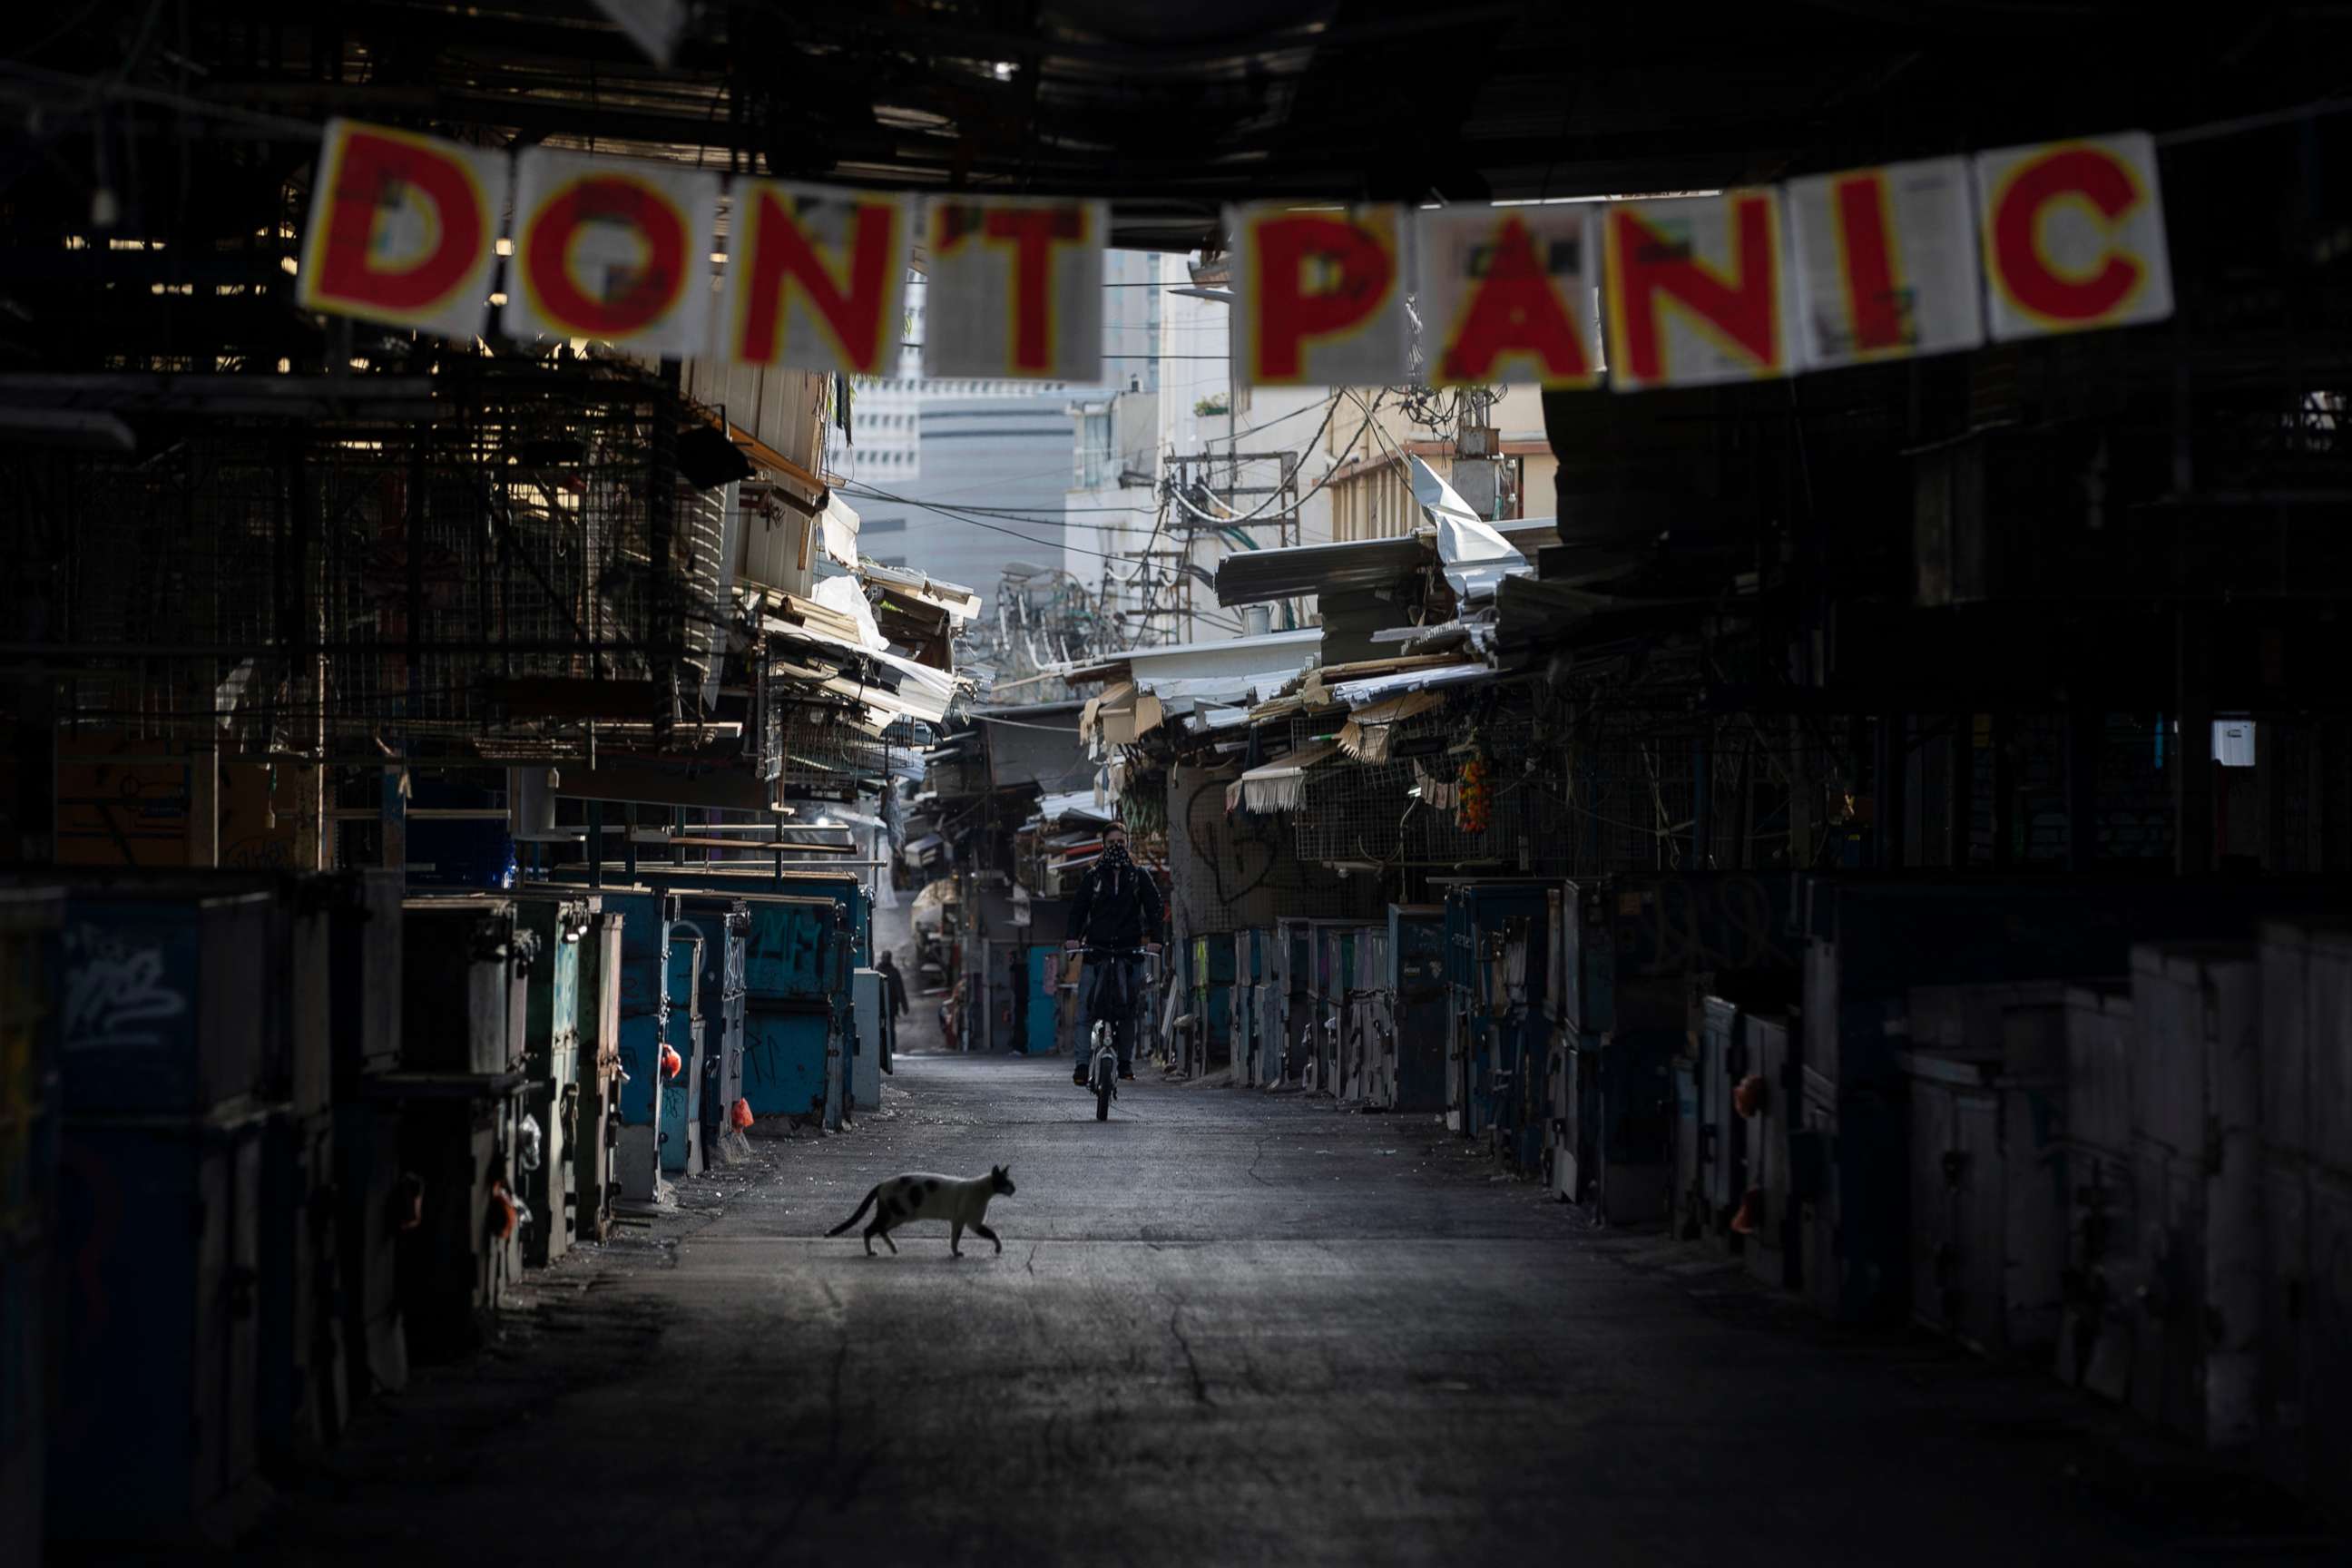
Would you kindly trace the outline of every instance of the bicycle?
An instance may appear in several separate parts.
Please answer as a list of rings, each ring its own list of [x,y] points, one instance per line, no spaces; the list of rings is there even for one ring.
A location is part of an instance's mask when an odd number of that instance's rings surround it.
[[[1107,1121],[1112,1100],[1118,1098],[1117,1083],[1122,1029],[1132,1029],[1137,999],[1127,993],[1132,975],[1129,962],[1148,957],[1149,948],[1110,949],[1088,947],[1084,950],[1089,968],[1097,959],[1121,961],[1108,965],[1093,982],[1087,1010],[1090,1016],[1091,1068],[1087,1085],[1095,1092],[1097,1121]],[[1115,993],[1106,1011],[1104,993],[1107,989]]]

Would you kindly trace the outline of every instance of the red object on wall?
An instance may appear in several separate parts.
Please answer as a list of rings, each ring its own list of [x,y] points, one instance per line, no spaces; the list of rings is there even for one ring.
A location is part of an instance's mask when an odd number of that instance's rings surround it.
[[[1751,1074],[1743,1079],[1736,1088],[1733,1094],[1733,1104],[1736,1111],[1744,1118],[1757,1115],[1765,1103],[1767,1093],[1766,1080],[1759,1075]]]
[[[1730,1227],[1736,1233],[1743,1236],[1752,1234],[1759,1230],[1764,1222],[1765,1194],[1760,1187],[1750,1187],[1745,1194],[1739,1208],[1730,1222]]]

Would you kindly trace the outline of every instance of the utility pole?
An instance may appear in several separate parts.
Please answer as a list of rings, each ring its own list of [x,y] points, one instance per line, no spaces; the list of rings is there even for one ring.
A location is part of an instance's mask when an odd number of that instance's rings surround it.
[[[1213,561],[1235,551],[1288,547],[1302,542],[1297,454],[1283,450],[1240,453],[1237,443],[1221,458],[1208,444],[1198,453],[1171,458],[1169,464],[1172,502],[1164,495],[1159,537],[1171,537],[1178,547],[1167,552],[1172,571],[1172,613],[1185,642],[1198,638],[1193,597],[1196,571],[1213,575]],[[1145,558],[1146,571],[1151,571],[1157,552]],[[1208,556],[1207,565],[1196,562],[1196,552]],[[1272,539],[1262,539],[1261,531],[1272,531]]]
[[[1451,483],[1466,504],[1483,519],[1494,521],[1506,514],[1499,434],[1491,422],[1496,395],[1490,388],[1466,388],[1458,395],[1454,455]]]

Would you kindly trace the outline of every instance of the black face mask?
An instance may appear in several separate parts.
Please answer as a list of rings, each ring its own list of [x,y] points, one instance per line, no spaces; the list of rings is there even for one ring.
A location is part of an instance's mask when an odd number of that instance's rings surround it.
[[[1104,866],[1115,871],[1122,870],[1131,864],[1128,849],[1124,842],[1113,841],[1105,845],[1101,859]]]

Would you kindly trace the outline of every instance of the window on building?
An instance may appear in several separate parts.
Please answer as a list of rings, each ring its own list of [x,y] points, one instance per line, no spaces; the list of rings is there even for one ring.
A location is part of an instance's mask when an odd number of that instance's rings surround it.
[[[1078,456],[1078,479],[1080,487],[1088,489],[1105,487],[1115,469],[1110,414],[1107,411],[1089,412],[1082,416]]]

